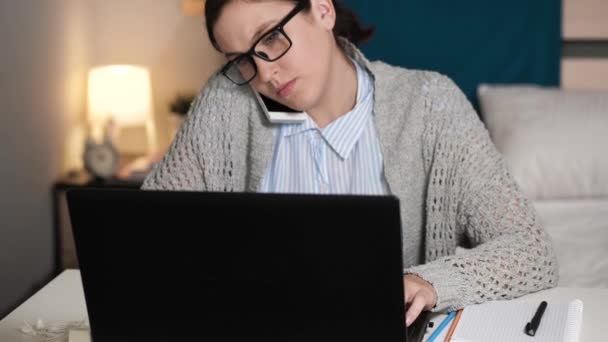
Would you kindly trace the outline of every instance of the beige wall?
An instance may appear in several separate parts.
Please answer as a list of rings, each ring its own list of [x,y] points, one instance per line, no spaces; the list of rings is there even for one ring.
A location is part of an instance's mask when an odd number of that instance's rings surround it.
[[[597,59],[578,58],[574,59],[564,59],[562,62],[562,87],[566,89],[578,89],[601,90],[608,90],[608,59]]]
[[[585,39],[608,39],[608,0],[563,0],[563,36],[568,39],[584,38]]]
[[[86,11],[83,0],[0,0],[0,89],[0,283],[0,317],[48,281],[53,271],[54,260],[50,186],[65,166],[62,162],[65,152],[65,142],[81,115],[83,106],[83,83],[82,74],[86,71],[87,60],[83,30]]]

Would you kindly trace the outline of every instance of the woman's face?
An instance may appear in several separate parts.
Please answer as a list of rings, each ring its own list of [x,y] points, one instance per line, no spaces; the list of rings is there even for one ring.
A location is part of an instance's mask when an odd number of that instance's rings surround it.
[[[256,91],[294,109],[305,111],[315,107],[324,92],[335,51],[335,42],[332,31],[335,23],[335,11],[331,0],[311,0],[311,11],[301,11],[285,25],[284,30],[292,42],[292,46],[284,56],[273,62],[268,62],[257,57],[253,57],[258,69],[257,76],[250,82]],[[257,1],[233,0],[225,6],[213,29],[214,35],[218,45],[230,60],[235,58],[234,53],[242,53],[249,50],[256,39],[273,28],[296,6],[296,2],[280,0]]]

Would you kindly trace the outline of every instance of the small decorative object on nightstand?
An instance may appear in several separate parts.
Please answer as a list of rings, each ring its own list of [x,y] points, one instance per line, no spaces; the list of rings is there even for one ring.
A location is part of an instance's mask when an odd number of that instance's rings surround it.
[[[99,144],[89,138],[87,139],[83,156],[85,169],[91,174],[97,178],[108,179],[115,175],[118,170],[120,157],[118,151],[110,139],[106,136],[103,142]]]

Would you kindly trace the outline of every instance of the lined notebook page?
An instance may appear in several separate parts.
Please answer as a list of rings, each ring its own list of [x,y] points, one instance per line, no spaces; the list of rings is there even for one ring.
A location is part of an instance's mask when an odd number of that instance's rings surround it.
[[[512,301],[494,301],[466,307],[451,339],[454,342],[484,342],[488,341],[507,342],[521,341],[540,342],[578,342],[582,320],[583,303],[579,299],[568,302],[547,301],[548,304],[538,329],[534,337],[529,336],[524,333],[524,327],[533,317],[540,302]]]

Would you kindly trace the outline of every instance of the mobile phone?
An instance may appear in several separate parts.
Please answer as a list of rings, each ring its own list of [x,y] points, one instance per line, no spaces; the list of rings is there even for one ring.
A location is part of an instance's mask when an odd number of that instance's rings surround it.
[[[264,112],[269,121],[273,123],[300,123],[306,120],[306,113],[301,111],[296,110],[288,107],[265,96],[254,90],[253,91],[261,108]]]

